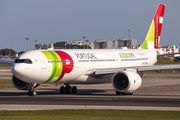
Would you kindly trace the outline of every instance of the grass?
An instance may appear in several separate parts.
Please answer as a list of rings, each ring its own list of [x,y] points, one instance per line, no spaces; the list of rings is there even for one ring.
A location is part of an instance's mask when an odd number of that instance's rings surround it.
[[[168,59],[159,59],[155,65],[164,64],[180,64],[180,62],[172,61],[171,61]]]
[[[11,65],[3,64],[0,63],[0,67],[11,67]]]
[[[12,83],[12,80],[10,79],[0,79],[0,89],[6,89],[11,88],[15,88]]]
[[[0,79],[0,89],[6,89],[15,88],[12,83],[12,80],[10,79]],[[43,87],[54,86],[57,84],[42,84],[39,86]],[[61,82],[60,86],[62,84]],[[58,83],[57,85],[59,85]]]
[[[61,120],[65,119],[65,120],[69,119],[78,120],[115,120],[119,119],[130,120],[171,120],[179,120],[180,118],[180,111],[159,111],[153,110],[155,111],[141,110],[92,110],[94,109],[87,110],[82,109],[78,110],[45,110],[27,111],[0,111],[0,119],[3,120],[16,120],[23,119],[30,120],[34,119],[43,120],[47,120],[51,119],[56,120],[62,119]]]

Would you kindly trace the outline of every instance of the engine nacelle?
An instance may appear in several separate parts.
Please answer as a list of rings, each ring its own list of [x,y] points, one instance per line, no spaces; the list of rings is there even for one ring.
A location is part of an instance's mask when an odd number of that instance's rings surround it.
[[[115,90],[116,90],[122,93],[131,93],[136,90],[140,87],[142,83],[142,79],[139,74],[135,73],[137,72],[127,71],[121,71],[123,72],[119,72],[115,74],[114,75],[112,78],[112,84]]]
[[[28,84],[27,83],[20,80],[13,75],[12,78],[12,82],[15,88],[16,87],[17,89],[24,90],[28,90]]]

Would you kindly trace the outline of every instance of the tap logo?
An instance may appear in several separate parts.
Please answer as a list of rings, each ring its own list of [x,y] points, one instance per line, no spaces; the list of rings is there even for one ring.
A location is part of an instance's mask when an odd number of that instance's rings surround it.
[[[48,59],[48,63],[51,63],[52,65],[52,72],[49,78],[47,78],[49,79],[45,81],[45,83],[50,82],[50,81],[55,80],[55,82],[57,82],[61,80],[65,74],[70,73],[72,71],[74,64],[73,60],[70,55],[69,55],[66,53],[62,51],[41,51],[46,57]]]

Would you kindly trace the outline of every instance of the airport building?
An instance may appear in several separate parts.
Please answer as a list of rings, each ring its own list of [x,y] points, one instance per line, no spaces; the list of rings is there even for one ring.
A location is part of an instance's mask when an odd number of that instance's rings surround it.
[[[104,39],[96,39],[94,43],[94,49],[112,49],[112,41],[107,41]]]
[[[78,49],[81,47],[79,46],[86,45],[87,45],[91,47],[91,49],[94,49],[94,42],[92,42],[88,40],[87,40],[84,42],[81,41],[83,40],[74,40],[72,41],[66,41],[58,42],[54,43],[54,48],[57,49]]]
[[[137,40],[135,39],[130,39],[129,41],[129,38],[119,38],[118,40],[108,41],[107,41],[104,39],[95,39],[95,41],[93,42],[89,40],[85,40],[85,42],[84,42],[81,40],[64,41],[57,42],[53,44],[37,44],[35,45],[35,49],[77,49],[82,48],[83,45],[87,46],[85,47],[90,46],[92,50],[93,49],[120,49],[124,47],[127,47],[129,49],[133,49],[137,48]]]
[[[159,50],[160,49],[164,51],[166,52],[164,53],[174,53],[179,52],[179,47],[177,46],[176,45],[174,49],[174,46],[170,46],[166,45],[167,46],[159,46]],[[180,56],[180,54],[174,54],[176,55],[172,55],[172,57]]]
[[[66,47],[67,42],[63,41],[59,42],[54,43],[54,49],[65,49]]]
[[[54,43],[54,49],[78,49],[81,44],[81,42],[79,45],[79,42],[74,42],[76,41],[71,42],[65,41],[60,41],[62,42],[58,42]]]
[[[87,40],[82,44],[90,46],[92,50],[93,48],[94,50],[94,42],[90,41],[91,40]]]
[[[35,49],[54,49],[54,48],[53,44],[35,44]]]
[[[119,49],[123,47],[134,48],[138,47],[137,46],[137,40],[135,39],[124,38],[121,38],[113,40],[113,48],[115,49]]]
[[[83,45],[83,44],[82,40],[73,40],[71,41],[67,41],[67,44],[72,45],[79,45],[79,46]]]

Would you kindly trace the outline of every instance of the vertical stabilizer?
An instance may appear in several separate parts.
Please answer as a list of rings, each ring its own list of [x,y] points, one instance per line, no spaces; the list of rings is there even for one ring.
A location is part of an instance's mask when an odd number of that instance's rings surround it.
[[[143,43],[139,48],[140,49],[158,49],[159,44],[160,40],[161,29],[162,27],[163,20],[165,8],[165,4],[160,4],[157,9],[153,19],[150,27],[145,39]]]
[[[178,51],[175,46],[174,44],[173,49],[174,47],[174,53],[177,53]]]

